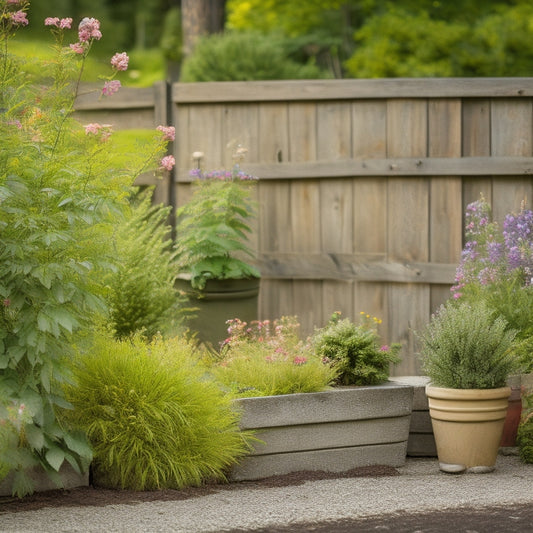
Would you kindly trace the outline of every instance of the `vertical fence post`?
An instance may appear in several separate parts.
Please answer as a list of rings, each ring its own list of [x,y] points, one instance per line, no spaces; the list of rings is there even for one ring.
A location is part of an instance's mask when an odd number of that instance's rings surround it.
[[[158,124],[169,126],[173,125],[171,93],[171,84],[167,81],[162,80],[155,83],[153,87],[154,89],[154,121]],[[175,240],[175,216],[176,202],[175,193],[176,189],[175,184],[175,166],[168,174],[168,178],[167,189],[165,195],[165,203],[171,206],[171,212],[169,218],[169,223],[171,227],[171,239]],[[168,154],[174,154],[174,143],[169,141],[168,148]]]

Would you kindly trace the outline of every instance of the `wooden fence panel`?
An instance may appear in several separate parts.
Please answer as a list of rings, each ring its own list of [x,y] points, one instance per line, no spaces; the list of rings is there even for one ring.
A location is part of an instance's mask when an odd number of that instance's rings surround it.
[[[413,331],[423,327],[436,307],[448,297],[463,244],[463,215],[466,205],[483,195],[492,204],[495,216],[500,222],[505,214],[519,209],[522,198],[530,205],[533,194],[533,78],[470,78],[462,79],[322,80],[185,84],[126,91],[104,101],[81,97],[77,111],[84,121],[117,121],[118,127],[155,126],[170,114],[177,131],[173,150],[176,160],[174,205],[182,205],[190,195],[191,152],[203,151],[205,168],[220,168],[232,165],[228,144],[241,144],[249,150],[243,168],[260,176],[257,193],[259,211],[252,241],[263,276],[259,311],[262,319],[298,314],[304,335],[312,332],[313,326],[321,326],[335,309],[357,321],[360,310],[384,319],[380,330],[386,343],[403,342],[402,363],[392,371],[396,374],[420,373]],[[168,94],[172,107],[162,112]]]

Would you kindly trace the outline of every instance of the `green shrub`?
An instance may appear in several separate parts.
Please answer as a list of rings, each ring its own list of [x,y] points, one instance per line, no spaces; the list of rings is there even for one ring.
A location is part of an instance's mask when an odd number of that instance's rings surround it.
[[[458,389],[487,389],[505,386],[508,375],[518,368],[518,361],[512,349],[516,331],[508,329],[506,320],[499,316],[495,317],[493,312],[483,301],[468,303],[457,303],[451,300],[439,308],[424,331],[418,334],[421,345],[421,356],[423,369],[435,386]]]
[[[180,298],[174,284],[178,273],[175,257],[169,237],[170,228],[166,223],[172,207],[151,206],[151,194],[143,194],[133,206],[126,222],[117,228],[114,242],[117,256],[120,260],[117,270],[108,276],[110,317],[109,323],[118,338],[125,337],[137,331],[143,331],[146,336],[151,337],[158,332],[168,332],[172,325],[179,327],[179,310]]]
[[[214,382],[207,379],[200,365],[196,364],[193,346],[177,338],[165,341],[158,337],[148,344],[139,336],[123,341],[114,340],[108,335],[100,335],[90,352],[80,356],[74,370],[77,385],[67,389],[67,396],[76,409],[69,419],[86,431],[94,450],[93,477],[95,484],[106,487],[137,490],[177,489],[215,479],[223,479],[228,468],[248,450],[247,436],[239,432],[238,415],[232,408],[231,401]]]
[[[524,397],[524,407],[520,423],[517,434],[517,444],[519,448],[519,454],[522,461],[526,463],[533,463],[533,394],[529,394]]]
[[[376,326],[382,321],[363,312],[361,314],[363,321],[359,326],[348,319],[340,319],[340,313],[334,313],[326,327],[316,330],[311,338],[311,344],[315,352],[319,356],[330,360],[338,371],[337,383],[341,385],[375,385],[388,380],[390,364],[399,362],[398,352],[401,348],[401,344],[395,343],[390,346],[380,344]]]
[[[200,39],[196,45],[193,53],[183,63],[181,77],[181,81],[188,82],[223,81],[235,81],[324,78],[324,73],[317,67],[311,64],[300,64],[289,58],[281,41],[272,37],[252,32],[229,32],[224,34],[216,34]]]

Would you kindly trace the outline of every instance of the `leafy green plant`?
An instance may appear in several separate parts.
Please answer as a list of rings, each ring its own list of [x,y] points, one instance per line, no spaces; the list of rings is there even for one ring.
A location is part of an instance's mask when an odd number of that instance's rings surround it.
[[[5,397],[0,398],[0,482],[5,478],[10,471],[16,468],[19,464],[25,460],[25,454],[20,452],[19,443],[25,439],[24,429],[26,425],[31,422],[31,418],[26,407],[23,403],[12,402],[8,404],[5,403]]]
[[[271,36],[266,36],[256,32],[228,32],[205,37],[199,40],[192,54],[183,63],[180,81],[187,82],[228,81],[268,80],[285,79],[303,79],[324,78],[325,74],[317,67],[311,63],[301,64],[289,58],[282,41]]]
[[[274,321],[255,321],[249,324],[238,319],[228,321],[229,336],[225,341],[220,354],[210,371],[232,396],[237,397],[266,396],[297,393],[316,392],[326,389],[335,379],[336,369],[311,352],[304,342],[299,339],[297,317],[283,317]]]
[[[149,344],[139,336],[122,341],[112,339],[110,335],[101,334],[88,353],[79,355],[74,371],[76,385],[67,389],[67,397],[76,409],[70,419],[87,433],[94,450],[93,477],[95,484],[106,487],[137,490],[178,489],[216,479],[224,479],[227,469],[248,451],[248,437],[239,431],[238,422],[239,415],[233,410],[231,402],[216,383],[206,377],[204,368],[198,364],[193,345],[177,338],[165,340],[156,337]]]
[[[110,273],[107,279],[109,293],[106,299],[110,310],[108,321],[118,338],[126,337],[137,331],[141,331],[149,338],[160,332],[167,333],[173,323],[174,328],[179,328],[180,297],[174,283],[178,272],[169,235],[170,227],[166,224],[172,207],[155,206],[151,204],[151,192],[144,194],[133,205],[125,223],[118,226],[114,238],[116,256],[120,259],[116,271]]]
[[[520,457],[523,462],[533,464],[533,394],[529,394],[523,396],[523,403],[524,405],[520,422],[517,434],[517,442]]]
[[[91,452],[84,435],[59,423],[55,414],[59,408],[70,408],[61,391],[61,384],[69,379],[68,362],[72,343],[79,332],[90,326],[92,317],[105,309],[103,275],[112,268],[114,260],[109,237],[114,226],[127,206],[135,177],[146,168],[154,167],[166,148],[165,133],[159,135],[136,156],[132,155],[129,167],[114,166],[112,153],[115,147],[109,126],[89,124],[85,128],[72,117],[73,104],[84,64],[93,42],[101,37],[98,20],[86,18],[81,21],[74,44],[64,46],[73,19],[46,18],[45,22],[55,37],[55,59],[40,66],[47,76],[34,78],[26,71],[24,61],[10,53],[9,41],[18,28],[27,24],[27,1],[14,2],[0,0],[0,137],[3,141],[0,156],[0,302],[0,390],[5,399],[25,405],[31,420],[24,424],[18,444],[13,491],[20,496],[33,490],[26,467],[39,466],[60,486],[59,469],[66,460],[78,473],[88,466]],[[127,69],[127,54],[114,55],[111,61],[114,73],[104,82],[103,97],[116,91],[120,85],[113,78],[117,71]]]
[[[522,363],[522,371],[533,371],[533,351],[530,350],[533,336],[533,315],[531,311],[533,296],[533,211],[526,209],[523,202],[519,212],[506,214],[502,227],[492,220],[491,207],[482,195],[480,199],[468,205],[465,214],[465,227],[466,243],[463,250],[461,261],[456,272],[455,283],[452,288],[453,298],[460,302],[469,302],[484,301],[489,308],[493,310],[495,316],[501,315],[507,322],[509,329],[516,330],[517,340],[514,348]]]
[[[434,386],[457,389],[486,389],[504,387],[509,374],[518,369],[518,361],[512,349],[516,331],[508,329],[505,319],[499,316],[495,317],[493,311],[482,301],[467,303],[457,303],[451,300],[439,308],[424,331],[417,334],[421,344],[421,359],[424,372],[429,376]]]
[[[381,383],[388,379],[390,365],[399,362],[398,352],[401,348],[400,343],[395,343],[390,346],[380,344],[376,326],[380,320],[365,313],[361,313],[362,322],[358,324],[353,323],[350,319],[340,319],[340,312],[335,312],[326,326],[315,331],[310,340],[310,344],[317,355],[332,362],[338,373],[336,383],[340,385],[373,385]]]
[[[199,168],[190,172],[196,179],[192,198],[177,210],[176,241],[176,261],[181,272],[189,276],[193,288],[203,289],[208,279],[222,279],[259,277],[259,270],[240,258],[254,255],[247,242],[251,229],[248,222],[255,214],[250,192],[256,178],[241,171],[237,161],[232,170],[213,171],[205,173]],[[234,157],[241,159],[244,149],[238,149]]]

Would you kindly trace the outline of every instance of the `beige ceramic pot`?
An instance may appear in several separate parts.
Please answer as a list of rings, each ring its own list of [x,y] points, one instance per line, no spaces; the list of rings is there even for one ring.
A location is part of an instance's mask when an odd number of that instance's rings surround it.
[[[441,388],[427,385],[426,390],[440,467],[445,472],[457,473],[467,471],[482,473],[492,471],[495,465],[506,416],[511,387],[481,390],[475,389],[457,389]]]

